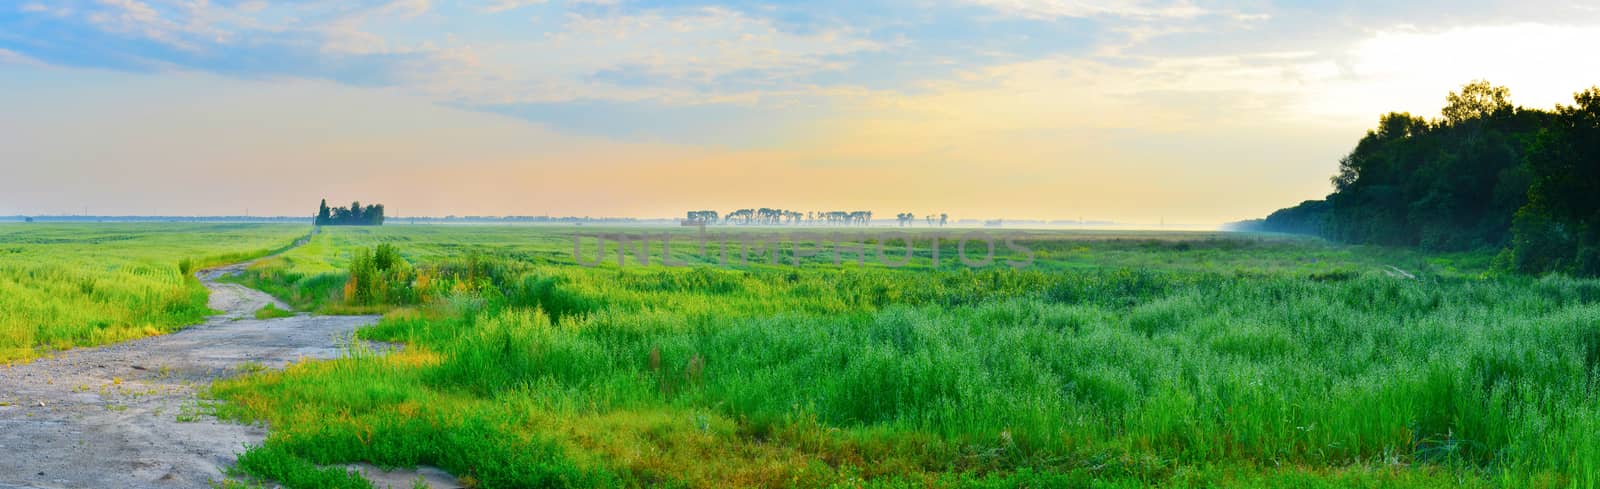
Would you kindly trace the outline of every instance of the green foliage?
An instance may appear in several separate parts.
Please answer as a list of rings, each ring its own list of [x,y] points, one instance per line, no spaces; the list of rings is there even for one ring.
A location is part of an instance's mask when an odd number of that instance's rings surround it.
[[[345,229],[322,236],[377,273],[381,244],[399,243],[429,291],[359,334],[366,339],[407,343],[402,352],[305,363],[217,384],[211,394],[231,402],[225,416],[268,422],[275,430],[263,447],[324,467],[364,460],[382,466],[436,465],[482,487],[619,486],[716,487],[1439,487],[1595,487],[1600,443],[1596,379],[1600,379],[1600,282],[1568,278],[1478,277],[1489,257],[1428,255],[1283,238],[1162,234],[1035,233],[1028,238],[1041,257],[1035,269],[834,267],[829,256],[795,267],[762,265],[728,268],[571,266],[569,231],[546,227]],[[1417,279],[1392,278],[1379,265],[1410,269]],[[335,248],[307,254],[345,257]]]
[[[1440,110],[1446,124],[1466,124],[1474,120],[1485,119],[1510,112],[1514,110],[1510,100],[1510,93],[1507,88],[1494,86],[1485,80],[1477,80],[1464,85],[1460,92],[1451,92],[1446,98],[1446,105]]]
[[[347,304],[359,306],[408,304],[416,302],[416,294],[411,286],[415,278],[413,268],[401,257],[395,245],[384,243],[370,249],[363,248],[354,250],[350,260],[347,280],[343,290],[343,297]]]
[[[1515,239],[1519,248],[1526,247],[1528,251],[1518,250],[1516,266],[1520,271],[1531,272],[1553,271],[1591,276],[1600,275],[1600,87],[1575,94],[1575,106],[1557,106],[1554,124],[1540,131],[1532,146],[1528,161],[1535,177],[1529,192],[1530,202],[1517,216]]]
[[[370,205],[363,207],[359,201],[353,203],[348,207],[339,207],[329,208],[324,198],[319,206],[319,210],[314,219],[315,226],[381,226],[385,220],[383,204]]]
[[[1400,113],[1385,115],[1343,160],[1333,181],[1336,191],[1325,200],[1307,201],[1245,226],[1268,231],[1315,234],[1346,242],[1412,246],[1433,250],[1508,249],[1503,270],[1527,273],[1559,272],[1591,276],[1600,275],[1600,144],[1600,87],[1576,93],[1574,106],[1558,105],[1553,112],[1512,107],[1508,90],[1478,80],[1449,95],[1442,120],[1430,121]]]
[[[303,226],[226,224],[93,224],[0,224],[0,364],[28,360],[61,349],[97,345],[163,333],[203,321],[212,312],[207,306],[207,292],[192,274],[207,267],[247,260],[280,251],[307,231]]]
[[[1526,201],[1527,178],[1522,159],[1526,142],[1550,118],[1544,112],[1483,106],[1455,110],[1456,118],[1433,123],[1405,114],[1387,114],[1377,130],[1371,131],[1341,163],[1336,190],[1319,211],[1302,206],[1308,227],[1320,218],[1322,234],[1344,241],[1421,247],[1433,250],[1458,250],[1500,246],[1506,242],[1511,217]],[[1464,92],[1475,91],[1472,84]]]
[[[293,316],[293,312],[280,309],[274,304],[269,303],[254,313],[254,317],[259,320],[272,319],[287,317]]]
[[[1307,200],[1296,206],[1282,209],[1275,211],[1259,222],[1254,225],[1261,229],[1276,232],[1316,235],[1322,234],[1329,226],[1328,220],[1331,209],[1329,202],[1325,200]]]
[[[282,449],[268,446],[261,446],[246,450],[238,459],[237,469],[243,472],[277,481],[290,487],[309,487],[335,489],[373,489],[372,483],[359,476],[340,467],[320,467],[293,455]]]

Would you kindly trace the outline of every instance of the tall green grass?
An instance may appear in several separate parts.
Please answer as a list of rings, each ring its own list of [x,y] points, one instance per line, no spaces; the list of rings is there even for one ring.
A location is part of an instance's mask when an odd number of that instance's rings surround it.
[[[250,259],[280,250],[307,233],[304,226],[277,225],[153,224],[29,224],[0,224],[0,363],[25,361],[50,352],[75,347],[96,345],[167,332],[202,321],[209,312],[206,291],[189,273],[210,266]]]
[[[404,352],[307,363],[216,384],[211,394],[230,401],[225,416],[268,421],[275,430],[257,454],[324,465],[363,461],[395,466],[438,465],[481,487],[685,486],[690,487],[1146,487],[1150,486],[1329,487],[1368,486],[1597,487],[1600,465],[1600,281],[1486,276],[1480,255],[1437,256],[1252,235],[1037,233],[1029,239],[1042,258],[1029,270],[831,265],[831,256],[816,257],[801,266],[589,268],[570,264],[570,229],[530,227],[398,227],[323,234],[316,243],[261,267],[259,276],[296,272],[296,266],[350,266],[367,246],[394,244],[425,283],[424,306],[395,309],[362,337],[408,344]],[[1384,264],[1408,269],[1420,278],[1406,281],[1383,273]],[[289,483],[296,474],[244,469]]]

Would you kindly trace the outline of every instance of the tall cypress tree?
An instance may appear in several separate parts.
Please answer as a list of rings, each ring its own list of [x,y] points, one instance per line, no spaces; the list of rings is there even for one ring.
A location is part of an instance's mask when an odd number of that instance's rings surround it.
[[[314,221],[316,225],[325,225],[330,223],[330,211],[325,198],[320,202],[319,210]]]

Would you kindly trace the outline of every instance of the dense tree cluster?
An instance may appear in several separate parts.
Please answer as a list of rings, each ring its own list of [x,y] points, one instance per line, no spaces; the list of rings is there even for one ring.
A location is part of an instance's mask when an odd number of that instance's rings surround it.
[[[1328,198],[1277,211],[1253,225],[1262,230],[1314,234],[1345,242],[1411,246],[1434,250],[1501,249],[1500,265],[1526,273],[1558,272],[1600,276],[1600,87],[1576,93],[1574,105],[1559,105],[1552,111],[1522,108],[1511,105],[1509,90],[1479,80],[1448,96],[1442,119],[1428,120],[1403,113],[1387,114],[1340,163],[1339,173],[1332,178],[1335,190]]]
[[[703,210],[699,211],[689,211],[687,214],[687,220],[693,223],[716,223],[719,219],[719,215],[716,211],[710,210]]]
[[[358,201],[353,203],[348,207],[340,207],[330,208],[324,199],[319,206],[319,210],[315,218],[315,224],[320,226],[325,225],[368,225],[375,226],[382,225],[384,221],[384,206],[380,204],[369,205],[364,207]]]

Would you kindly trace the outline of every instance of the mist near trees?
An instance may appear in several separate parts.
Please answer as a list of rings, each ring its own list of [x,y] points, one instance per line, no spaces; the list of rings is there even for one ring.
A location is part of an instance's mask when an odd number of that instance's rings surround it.
[[[802,212],[785,209],[765,207],[761,208],[748,208],[735,210],[719,216],[718,212],[710,210],[687,211],[685,222],[694,224],[782,225],[839,225],[862,226],[869,225],[872,218],[872,211],[822,211]]]
[[[1513,106],[1509,89],[1477,80],[1448,95],[1441,119],[1426,119],[1406,113],[1386,113],[1341,162],[1338,173],[1331,178],[1336,190],[1323,200],[1314,200],[1274,212],[1263,220],[1244,223],[1245,229],[1312,234],[1343,242],[1418,247],[1434,251],[1500,250],[1495,263],[1502,270],[1529,273],[1555,272],[1589,276],[1600,275],[1600,86],[1575,93],[1573,105],[1559,104],[1551,111]]]

